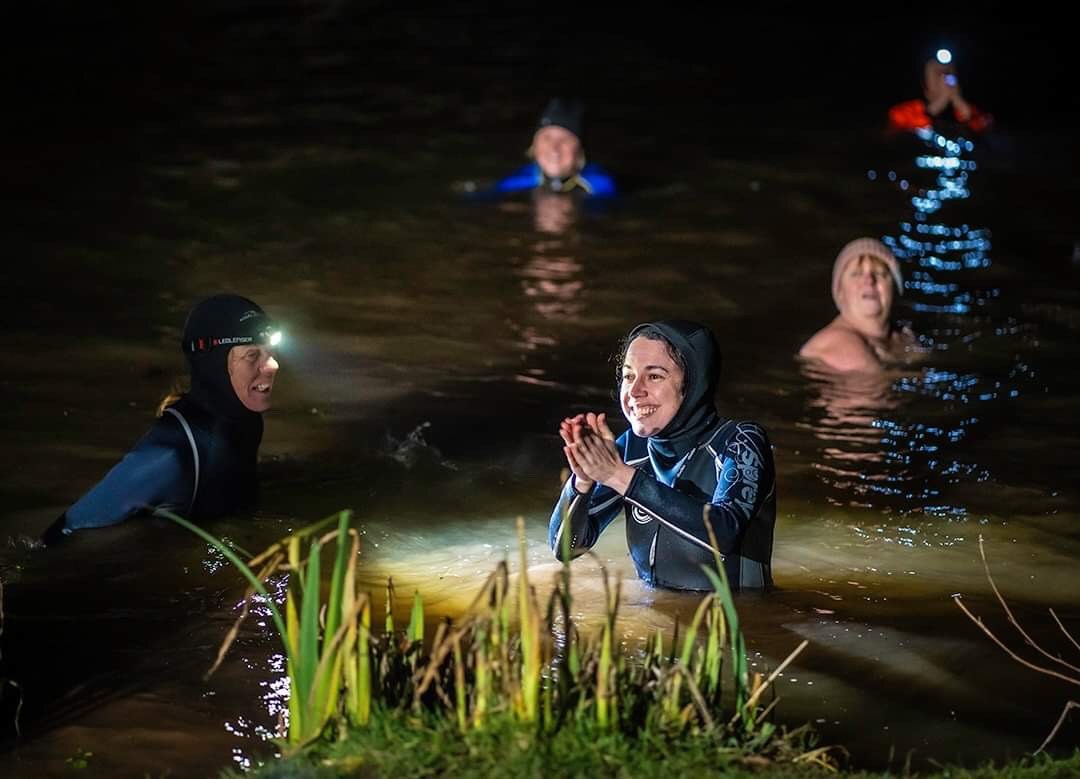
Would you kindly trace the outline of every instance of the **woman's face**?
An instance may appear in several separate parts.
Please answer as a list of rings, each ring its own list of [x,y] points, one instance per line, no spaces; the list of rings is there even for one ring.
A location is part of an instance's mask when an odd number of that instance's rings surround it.
[[[635,435],[646,438],[655,435],[665,428],[677,414],[683,399],[684,373],[668,353],[667,345],[662,341],[637,336],[630,344],[624,359],[620,392],[621,408]]]
[[[270,349],[255,344],[231,347],[228,357],[228,372],[232,387],[239,400],[248,410],[261,413],[268,410],[271,406],[272,387],[279,365]]]
[[[883,320],[889,317],[893,301],[893,280],[887,265],[878,258],[864,255],[849,263],[841,277],[840,292],[838,298],[841,311],[862,318],[869,318]]]
[[[565,179],[577,172],[582,155],[581,143],[576,135],[563,127],[553,125],[540,129],[534,136],[532,150],[534,158],[546,177],[554,179]]]

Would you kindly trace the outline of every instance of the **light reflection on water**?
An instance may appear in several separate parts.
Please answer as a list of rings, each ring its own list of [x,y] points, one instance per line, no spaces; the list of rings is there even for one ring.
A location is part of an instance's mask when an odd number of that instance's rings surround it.
[[[956,629],[963,619],[949,609],[948,596],[960,591],[978,603],[989,604],[987,586],[977,559],[976,540],[985,535],[995,567],[1008,577],[1010,598],[1021,603],[1036,601],[1060,607],[1074,605],[1075,549],[1049,550],[1036,522],[1029,526],[994,515],[969,523],[917,511],[902,518],[856,508],[821,510],[817,516],[787,516],[777,548],[775,574],[780,590],[769,596],[741,596],[740,609],[756,669],[773,669],[803,637],[812,640],[811,649],[781,677],[780,688],[790,713],[825,720],[838,733],[858,732],[868,722],[877,722],[883,733],[894,731],[921,734],[919,720],[926,715],[915,703],[875,711],[876,695],[894,696],[896,688],[920,689],[960,710],[980,704],[981,682],[955,673],[955,657],[982,656],[979,639]],[[462,615],[499,561],[507,560],[516,581],[518,565],[514,517],[426,517],[399,512],[392,521],[363,523],[362,584],[372,592],[381,615],[386,577],[394,578],[398,622],[405,620],[414,590],[422,593],[429,621]],[[605,604],[600,566],[622,579],[623,592],[617,629],[626,650],[639,653],[658,628],[671,640],[676,624],[687,625],[699,597],[650,589],[635,578],[618,522],[595,548],[595,557],[582,558],[573,565],[574,619],[587,630],[599,628]],[[544,603],[561,571],[544,542],[545,515],[530,515],[527,552],[530,580]],[[850,668],[868,664],[885,680],[879,690],[851,687]],[[263,689],[285,691],[279,668],[252,670]],[[268,733],[284,700],[268,693],[260,699],[266,710],[262,732]],[[1008,549],[1018,541],[1029,551],[1038,549],[1038,563],[1033,567]],[[940,731],[929,744],[965,730],[952,718],[953,728]]]
[[[910,305],[915,312],[926,313],[966,314],[993,301],[1002,294],[999,288],[972,288],[961,272],[989,269],[991,265],[989,253],[992,247],[989,229],[972,227],[966,223],[948,223],[948,210],[954,203],[972,198],[971,178],[977,168],[975,160],[964,157],[975,152],[975,143],[962,137],[949,138],[932,129],[924,129],[916,133],[931,153],[916,156],[914,173],[930,171],[934,180],[921,188],[909,199],[914,212],[900,221],[900,234],[885,237],[885,241],[904,265],[905,291],[913,299]]]

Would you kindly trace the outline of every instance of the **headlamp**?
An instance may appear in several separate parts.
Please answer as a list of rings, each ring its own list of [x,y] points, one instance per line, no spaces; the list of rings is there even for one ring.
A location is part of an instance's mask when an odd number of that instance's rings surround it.
[[[220,346],[230,347],[242,345],[262,345],[276,347],[283,341],[283,335],[273,322],[266,317],[259,317],[259,321],[245,323],[247,332],[233,335],[207,336],[197,336],[185,342],[184,347],[185,351],[193,354],[206,352]]]

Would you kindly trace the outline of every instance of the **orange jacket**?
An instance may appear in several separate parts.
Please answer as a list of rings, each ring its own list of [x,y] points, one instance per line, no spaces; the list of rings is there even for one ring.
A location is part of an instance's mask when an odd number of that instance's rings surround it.
[[[889,124],[893,129],[909,131],[931,127],[934,119],[927,113],[925,100],[919,99],[914,99],[893,106],[889,111]],[[993,119],[991,115],[982,112],[970,103],[971,113],[967,121],[962,121],[956,114],[954,109],[953,117],[958,123],[967,127],[975,132],[983,132],[991,126]]]

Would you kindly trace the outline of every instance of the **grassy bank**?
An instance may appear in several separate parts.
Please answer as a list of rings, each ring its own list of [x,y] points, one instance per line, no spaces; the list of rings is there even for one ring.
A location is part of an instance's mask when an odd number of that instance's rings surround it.
[[[262,777],[539,777],[806,776],[810,775],[891,776],[844,770],[844,749],[818,746],[809,726],[790,731],[775,724],[770,684],[806,644],[801,645],[768,676],[750,670],[739,620],[719,555],[706,571],[715,589],[703,597],[689,624],[668,635],[658,632],[643,652],[630,652],[618,641],[615,626],[620,604],[620,583],[602,570],[606,610],[598,636],[579,632],[574,619],[569,562],[545,601],[529,582],[523,521],[519,520],[520,566],[515,582],[505,561],[487,578],[466,614],[440,622],[433,636],[426,636],[423,598],[416,592],[407,621],[396,620],[392,582],[388,582],[383,616],[374,616],[372,596],[357,584],[361,540],[345,511],[279,541],[260,555],[243,554],[179,517],[168,516],[210,542],[236,565],[269,613],[286,653],[290,690],[289,711],[277,735],[281,756],[247,775]],[[1080,775],[1080,755],[1056,761],[1041,756],[1002,767],[940,769],[940,777],[1060,777]],[[288,582],[283,615],[264,582],[284,574]],[[219,662],[236,634],[235,627],[223,645]],[[562,559],[570,560],[566,533]]]
[[[874,779],[907,775],[902,766],[891,772],[829,771],[819,765],[756,754],[716,739],[696,737],[667,738],[656,733],[643,733],[636,737],[599,732],[588,728],[566,728],[548,738],[539,738],[509,722],[463,737],[449,721],[420,723],[402,718],[377,717],[370,729],[350,731],[344,741],[328,742],[300,755],[268,764],[250,774],[226,773],[229,779],[251,776],[263,779],[327,779],[331,777],[364,777],[372,779],[403,779],[407,777],[579,777],[583,779],[671,779],[675,777],[757,777],[761,779],[826,776],[848,779]],[[1053,760],[1044,755],[1001,766],[989,765],[975,769],[945,768],[921,776],[955,779],[1065,779],[1080,776],[1080,750],[1068,758]],[[795,738],[789,745],[804,743]]]

